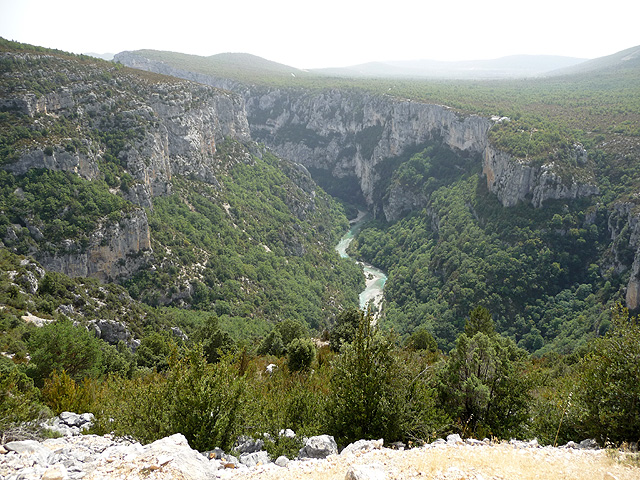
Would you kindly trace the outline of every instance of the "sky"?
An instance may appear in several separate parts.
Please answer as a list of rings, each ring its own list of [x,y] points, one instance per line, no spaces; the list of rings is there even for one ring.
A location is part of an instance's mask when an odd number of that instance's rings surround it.
[[[383,2],[372,0],[238,0],[180,1],[112,0],[101,2],[90,0],[0,0],[0,38],[78,53],[117,53],[125,50],[148,49],[165,50],[205,56],[227,52],[249,53],[297,68],[343,67],[374,61],[430,59],[448,61],[491,59],[517,54],[565,56],[596,59],[640,44],[640,2],[629,0],[610,0],[603,2],[584,0],[540,0],[524,2],[513,0],[397,0]]]

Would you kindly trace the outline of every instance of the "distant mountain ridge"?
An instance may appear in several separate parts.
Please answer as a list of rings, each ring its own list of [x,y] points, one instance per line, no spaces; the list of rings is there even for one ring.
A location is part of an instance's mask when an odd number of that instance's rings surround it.
[[[614,53],[607,56],[601,57],[549,72],[549,75],[557,76],[562,75],[572,75],[592,73],[610,73],[614,71],[627,70],[632,70],[640,68],[640,45]]]
[[[514,55],[495,59],[460,61],[450,61],[420,60],[373,62],[342,68],[312,69],[312,72],[327,75],[366,77],[415,77],[438,78],[475,79],[512,78],[540,76],[550,71],[574,66],[587,61],[583,58],[546,55]]]
[[[541,76],[549,72],[572,67],[588,60],[583,58],[547,55],[515,55],[492,59],[449,62],[423,59],[419,60],[372,62],[346,67],[310,69],[306,70],[272,61],[249,53],[222,53],[209,56],[202,56],[155,50],[139,50],[130,52],[121,52],[115,56],[115,61],[124,54],[131,53],[152,61],[162,61],[184,70],[219,77],[254,77],[267,75],[281,78],[330,76],[358,78],[369,77],[480,79],[520,78]]]

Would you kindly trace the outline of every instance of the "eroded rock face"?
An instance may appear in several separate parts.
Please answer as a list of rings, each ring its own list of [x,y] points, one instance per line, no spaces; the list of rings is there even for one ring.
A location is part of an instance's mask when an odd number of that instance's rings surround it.
[[[479,155],[488,144],[487,132],[491,125],[489,120],[476,116],[461,117],[447,107],[385,97],[358,92],[351,93],[337,90],[315,93],[293,92],[289,90],[255,91],[244,96],[253,137],[266,143],[282,157],[292,159],[309,167],[329,170],[333,176],[341,178],[355,175],[358,179],[363,196],[370,206],[376,201],[375,192],[377,185],[386,173],[378,166],[385,161],[419,149],[427,142],[439,141],[463,155]]]
[[[42,139],[22,147],[2,168],[16,175],[23,175],[33,168],[72,172],[90,181],[106,177],[100,166],[102,160],[117,161],[131,177],[118,189],[117,178],[113,194],[120,194],[139,207],[152,208],[152,197],[171,193],[171,180],[174,175],[191,176],[217,186],[217,181],[212,172],[216,162],[217,145],[227,138],[243,142],[251,140],[242,96],[199,84],[169,79],[149,80],[114,67],[44,54],[1,52],[0,56],[25,66],[10,73],[17,82],[25,80],[21,86],[3,89],[0,95],[0,110],[16,112],[32,119],[33,128],[43,132]],[[78,245],[75,239],[66,239],[62,244],[52,246],[56,253],[34,252],[35,257],[47,268],[73,276],[92,276],[104,281],[112,281],[128,277],[146,263],[151,253],[148,222],[143,208],[130,212],[118,223],[106,218],[91,235],[89,245]],[[31,88],[30,76],[57,74],[63,79],[52,91],[42,94],[24,93]],[[29,219],[21,219],[36,242],[45,240],[37,225],[28,225]],[[70,138],[50,134],[51,126],[60,127]],[[7,240],[15,240],[15,228],[7,228]],[[34,74],[30,62],[42,69]]]
[[[579,170],[581,177],[574,175],[565,175],[570,178],[564,178],[555,170],[553,162],[539,166],[527,161],[513,157],[488,145],[484,152],[483,173],[487,180],[488,189],[495,194],[505,207],[515,206],[520,201],[531,202],[535,208],[542,207],[544,202],[551,199],[574,199],[598,194],[599,190],[592,175],[586,174],[584,169]],[[572,163],[584,164],[587,160],[587,153],[580,145],[576,145],[570,154]]]
[[[19,175],[25,174],[29,170],[33,168],[40,168],[52,170],[66,171],[78,174],[84,178],[91,180],[99,177],[98,160],[96,155],[91,152],[83,153],[69,152],[59,146],[52,150],[51,156],[47,154],[41,149],[37,149],[24,153],[17,162],[3,166],[8,171],[14,174]]]
[[[631,269],[630,278],[627,286],[626,299],[626,304],[629,309],[636,311],[640,309],[640,214],[634,214],[629,216],[629,228],[631,232],[630,234],[629,245],[635,250],[634,259]]]
[[[137,209],[115,224],[110,223],[102,225],[91,235],[89,246],[83,249],[72,241],[67,242],[65,251],[54,255],[40,252],[35,256],[45,269],[57,271],[73,277],[79,276],[86,277],[93,277],[103,281],[113,281],[129,276],[147,262],[148,256],[152,253],[148,221],[145,211],[141,209]]]
[[[527,201],[540,208],[548,199],[570,199],[597,194],[598,190],[593,179],[582,168],[579,175],[560,175],[552,164],[539,167],[495,149],[489,143],[488,132],[494,122],[506,119],[490,119],[477,116],[463,116],[444,106],[399,99],[394,97],[336,90],[318,92],[292,88],[284,89],[250,86],[233,81],[175,68],[166,63],[150,60],[130,51],[116,55],[117,61],[135,68],[167,74],[234,91],[244,96],[252,137],[267,145],[281,156],[309,167],[327,170],[336,178],[355,177],[366,201],[374,211],[383,210],[386,220],[396,220],[403,212],[424,206],[424,199],[410,190],[396,187],[384,200],[376,197],[376,188],[387,173],[378,166],[386,160],[409,154],[427,142],[440,142],[460,154],[483,158],[483,170],[490,191],[498,196],[504,206],[512,206],[521,201]],[[587,152],[577,144],[570,154],[570,160],[580,165],[587,163]]]

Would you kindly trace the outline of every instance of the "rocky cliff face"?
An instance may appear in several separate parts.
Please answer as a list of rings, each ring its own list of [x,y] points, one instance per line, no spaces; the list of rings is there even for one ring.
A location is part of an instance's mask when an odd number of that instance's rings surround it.
[[[634,310],[640,309],[640,214],[635,204],[628,202],[616,204],[608,218],[608,226],[611,237],[610,257],[607,267],[612,268],[618,273],[631,270],[626,293],[626,304],[629,309]]]
[[[505,207],[515,206],[519,201],[529,201],[537,208],[541,207],[545,201],[552,199],[574,199],[598,194],[599,190],[595,182],[595,178],[583,168],[579,169],[576,174],[564,174],[558,173],[553,161],[539,166],[521,159],[515,158],[488,145],[484,152],[483,173],[486,177],[489,190],[497,196]],[[569,153],[571,163],[583,166],[588,162],[588,156],[586,150],[580,145],[575,145]]]
[[[361,92],[336,90],[318,91],[247,86],[231,80],[178,69],[166,63],[150,60],[132,52],[123,52],[114,59],[128,66],[175,76],[238,92],[244,96],[252,137],[266,144],[281,156],[313,168],[328,170],[336,178],[355,177],[366,201],[375,210],[382,210],[387,220],[395,220],[403,211],[424,206],[424,200],[410,191],[393,190],[379,206],[375,189],[387,173],[378,167],[383,161],[411,153],[427,142],[440,142],[462,155],[477,156],[482,160],[489,190],[498,196],[504,206],[513,206],[519,201],[530,202],[538,208],[548,199],[570,199],[597,194],[598,190],[593,178],[583,172],[578,175],[558,174],[554,165],[536,166],[497,150],[490,145],[487,134],[493,123],[490,119],[474,116],[461,116],[446,106],[427,104]],[[578,162],[586,162],[587,152],[577,146],[570,154]]]
[[[37,98],[32,94],[17,93],[0,98],[0,108],[19,112],[30,117],[55,117],[74,118],[78,130],[85,130],[86,134],[82,136],[83,148],[70,152],[64,149],[67,139],[63,138],[47,153],[38,145],[23,150],[17,160],[2,167],[15,174],[23,174],[31,168],[71,171],[91,180],[99,176],[99,163],[104,152],[98,142],[92,140],[91,130],[106,133],[123,130],[132,132],[120,151],[114,153],[126,164],[128,172],[138,181],[129,199],[144,207],[151,207],[150,197],[168,193],[172,174],[191,175],[204,181],[215,183],[215,177],[210,173],[217,143],[228,137],[242,141],[250,140],[249,129],[242,98],[229,92],[183,82],[160,82],[138,85],[124,84],[130,88],[115,94],[106,94],[88,78],[81,78],[76,83]]]
[[[274,90],[255,94],[245,99],[253,136],[269,145],[280,155],[286,158],[295,159],[306,166],[330,170],[334,177],[356,176],[365,199],[370,206],[376,202],[376,188],[385,174],[378,166],[383,162],[417,150],[427,142],[439,141],[464,155],[480,154],[487,145],[487,132],[491,125],[490,121],[477,116],[461,117],[447,107],[400,100],[357,92],[344,92],[336,90],[321,92],[297,92]],[[404,204],[419,203],[410,200]]]
[[[2,75],[7,81],[0,89],[0,111],[9,112],[30,130],[42,133],[37,140],[17,144],[15,154],[0,167],[19,176],[34,168],[72,172],[88,180],[104,178],[107,164],[117,162],[133,180],[121,191],[116,187],[112,193],[121,195],[140,207],[152,208],[152,197],[169,193],[173,174],[189,176],[217,185],[213,171],[217,144],[227,138],[243,141],[250,139],[243,98],[230,92],[169,78],[147,78],[104,63],[78,62],[74,59],[50,55],[3,52],[0,56],[11,67]],[[89,245],[81,248],[73,238],[57,248],[57,254],[33,252],[44,267],[75,276],[91,276],[107,281],[128,277],[147,261],[151,252],[149,227],[145,211],[139,207],[115,225],[106,220],[91,235]]]
[[[138,209],[117,223],[105,223],[92,233],[88,247],[83,248],[71,239],[65,242],[63,251],[53,255],[41,252],[37,252],[35,256],[46,269],[60,272],[73,277],[93,277],[105,282],[115,281],[123,278],[127,278],[148,262],[152,254],[149,227],[146,215],[143,209]]]

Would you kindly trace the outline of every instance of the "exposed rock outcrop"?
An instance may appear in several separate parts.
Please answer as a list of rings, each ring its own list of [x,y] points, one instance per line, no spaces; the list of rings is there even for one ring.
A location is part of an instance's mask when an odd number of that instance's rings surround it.
[[[152,197],[170,193],[173,175],[190,176],[218,186],[213,172],[217,162],[217,145],[228,138],[244,142],[250,139],[243,98],[237,94],[198,84],[166,78],[148,79],[105,63],[79,62],[72,58],[42,54],[2,52],[0,57],[25,67],[6,72],[15,81],[0,92],[0,110],[25,117],[30,130],[40,133],[33,141],[17,143],[16,149],[2,165],[3,169],[20,176],[35,168],[72,172],[88,180],[110,177],[112,193],[119,194],[140,207],[152,208]],[[92,276],[104,281],[112,281],[128,277],[146,263],[151,252],[149,228],[145,211],[137,208],[117,223],[106,218],[90,236],[89,244],[80,245],[72,237],[56,245],[49,245],[48,252],[37,251],[31,252],[46,268],[74,276]],[[29,217],[22,220],[36,242],[45,240],[38,226],[29,225]],[[34,93],[30,87],[46,75],[56,75],[56,81],[42,86]],[[17,233],[24,225],[7,227],[6,240],[17,241]],[[113,163],[124,168],[123,179],[114,178]]]
[[[146,213],[141,209],[136,209],[116,223],[106,222],[93,232],[88,246],[84,248],[70,240],[65,243],[65,251],[55,254],[36,252],[36,258],[46,269],[60,272],[70,276],[94,277],[104,281],[112,281],[130,276],[134,272],[147,262],[147,256],[152,254],[149,227]]]
[[[316,91],[290,88],[285,89],[249,86],[227,79],[179,69],[160,61],[151,60],[133,52],[123,52],[115,56],[115,60],[132,67],[175,76],[233,91],[243,95],[253,138],[266,144],[281,156],[314,168],[329,170],[334,178],[356,177],[366,202],[375,210],[382,209],[387,220],[396,220],[402,212],[424,206],[424,199],[396,186],[384,201],[376,189],[388,173],[379,167],[384,161],[411,153],[427,142],[438,141],[460,154],[483,157],[483,169],[490,191],[497,195],[504,206],[513,206],[519,201],[529,201],[538,208],[548,199],[570,199],[597,194],[599,190],[592,179],[581,170],[579,175],[559,174],[553,164],[538,167],[493,148],[488,139],[488,132],[494,121],[505,120],[460,115],[447,107],[354,91],[334,90]],[[583,165],[587,159],[587,152],[579,145],[570,154],[573,161]]]
[[[598,194],[599,190],[592,175],[586,178],[578,178],[577,174],[562,175],[557,172],[553,163],[547,163],[540,166],[528,161],[515,158],[508,154],[496,149],[489,144],[484,151],[483,172],[487,180],[487,185],[490,191],[495,194],[505,207],[515,206],[519,201],[529,201],[536,207],[541,207],[545,201],[552,199],[574,199]],[[579,145],[575,145],[573,149],[569,154],[571,163],[585,164],[587,160],[587,152]],[[586,169],[581,169],[577,171],[583,177]]]
[[[37,149],[29,151],[23,154],[17,162],[3,166],[5,170],[17,175],[21,175],[33,168],[66,171],[75,173],[86,179],[92,180],[99,177],[98,158],[90,149],[85,153],[69,152],[63,149],[61,146],[57,146],[49,155],[41,149]]]

